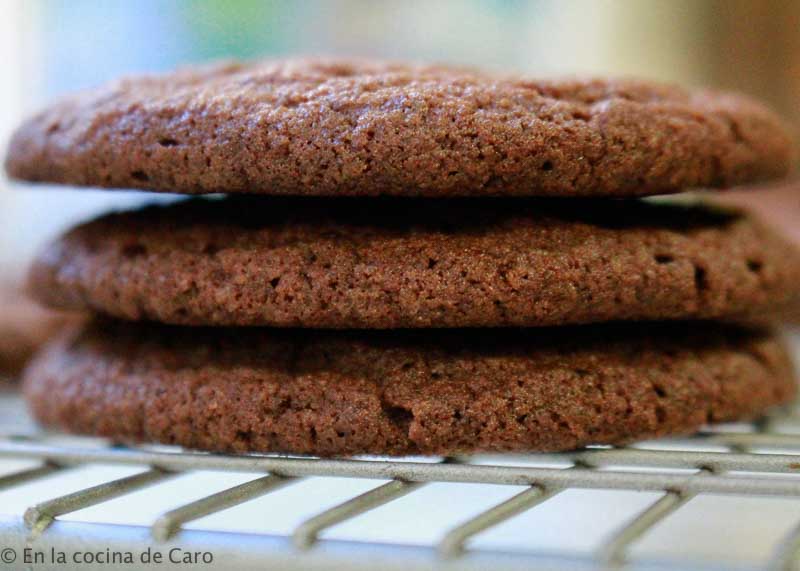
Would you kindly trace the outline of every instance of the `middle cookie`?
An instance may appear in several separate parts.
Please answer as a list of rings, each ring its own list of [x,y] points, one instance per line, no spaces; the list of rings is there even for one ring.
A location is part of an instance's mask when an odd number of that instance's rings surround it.
[[[701,319],[762,320],[800,305],[800,253],[784,239],[745,214],[701,206],[632,201],[518,199],[508,200],[377,199],[373,200],[231,197],[219,199],[198,199],[105,216],[72,230],[45,249],[29,276],[32,293],[41,301],[57,308],[97,310],[121,318],[196,325],[258,325],[345,328],[540,326],[623,320]]]

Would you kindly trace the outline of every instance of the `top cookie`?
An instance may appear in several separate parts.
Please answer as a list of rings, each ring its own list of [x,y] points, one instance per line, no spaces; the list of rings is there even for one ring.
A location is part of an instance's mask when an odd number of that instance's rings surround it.
[[[5,166],[10,176],[31,181],[110,187],[128,187],[193,194],[218,192],[311,195],[451,195],[628,196],[675,192],[691,187],[722,187],[780,177],[788,172],[793,154],[789,137],[777,116],[744,96],[704,90],[695,91],[634,80],[532,80],[519,77],[500,77],[464,69],[364,61],[312,59],[222,64],[186,69],[168,75],[131,78],[61,101],[24,123],[12,138]]]

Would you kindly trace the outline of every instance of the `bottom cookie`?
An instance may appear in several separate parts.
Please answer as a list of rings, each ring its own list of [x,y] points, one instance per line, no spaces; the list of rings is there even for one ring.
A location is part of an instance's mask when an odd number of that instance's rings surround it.
[[[326,456],[362,454],[388,455],[567,450],[591,444],[617,444],[657,436],[690,433],[705,423],[755,417],[772,406],[790,401],[796,391],[790,356],[776,337],[766,332],[705,323],[610,325],[577,328],[360,332],[250,329],[196,329],[96,320],[54,342],[26,369],[24,391],[34,416],[46,426],[128,442],[155,442],[211,451],[296,453]]]

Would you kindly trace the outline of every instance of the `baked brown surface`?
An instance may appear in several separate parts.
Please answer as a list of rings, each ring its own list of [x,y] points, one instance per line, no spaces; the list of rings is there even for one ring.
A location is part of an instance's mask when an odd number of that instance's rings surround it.
[[[5,167],[11,176],[29,181],[195,193],[209,192],[320,195],[457,195],[624,196],[674,192],[690,187],[721,187],[784,176],[791,166],[791,141],[778,117],[745,96],[702,90],[694,91],[636,80],[542,80],[495,76],[464,69],[350,60],[309,59],[214,65],[187,69],[166,75],[129,78],[61,101],[24,123],[12,138]]]
[[[258,325],[345,328],[536,326],[623,320],[688,319],[779,320],[785,312],[800,305],[800,254],[796,248],[761,224],[731,211],[634,201],[532,199],[492,200],[293,198],[236,197],[216,200],[193,200],[103,217],[73,230],[43,251],[32,268],[29,283],[35,298],[54,307],[92,309],[126,319],[197,325]]]
[[[549,330],[467,330],[368,332],[332,332],[297,330],[176,328],[162,325],[97,322],[51,345],[26,371],[24,390],[34,416],[46,426],[128,442],[157,442],[213,451],[298,453],[319,455],[386,454],[450,454],[486,451],[551,451],[692,432],[705,423],[754,417],[773,405],[789,401],[796,391],[792,368],[783,345],[768,333],[701,323],[611,325]]]

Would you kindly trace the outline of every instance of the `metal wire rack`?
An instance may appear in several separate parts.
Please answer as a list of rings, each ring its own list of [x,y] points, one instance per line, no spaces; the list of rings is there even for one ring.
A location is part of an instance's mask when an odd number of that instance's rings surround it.
[[[686,562],[630,560],[630,548],[653,528],[699,494],[800,497],[800,467],[800,408],[792,407],[750,425],[712,427],[689,439],[670,441],[670,450],[643,445],[619,448],[599,447],[563,454],[534,455],[534,465],[484,464],[473,458],[444,458],[437,462],[373,459],[325,459],[263,455],[227,456],[168,449],[132,448],[97,444],[92,440],[67,447],[48,434],[6,434],[0,438],[0,458],[34,460],[38,465],[0,477],[0,491],[89,464],[142,466],[141,472],[37,503],[34,499],[22,518],[0,516],[0,544],[22,548],[26,545],[55,546],[68,550],[98,546],[132,550],[157,545],[201,546],[218,551],[219,568],[343,569],[392,568],[412,569],[651,568],[685,568]],[[592,557],[579,557],[566,553],[506,553],[468,548],[470,541],[483,532],[573,489],[650,491],[660,493],[660,497],[610,536]],[[433,548],[348,542],[322,538],[326,530],[408,495],[433,482],[525,486],[524,490],[447,531]],[[185,524],[283,489],[303,479],[330,477],[378,479],[389,481],[305,520],[288,537],[185,530]],[[195,470],[231,471],[258,474],[257,478],[164,512],[148,529],[61,521],[60,516],[108,501]],[[768,569],[794,569],[800,567],[800,515],[797,526],[782,539],[767,565]],[[696,568],[714,568],[713,562],[700,561]],[[722,451],[710,452],[697,449],[713,445]]]

